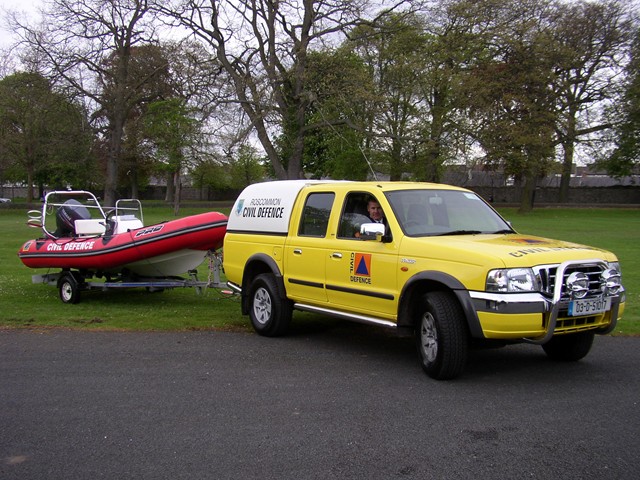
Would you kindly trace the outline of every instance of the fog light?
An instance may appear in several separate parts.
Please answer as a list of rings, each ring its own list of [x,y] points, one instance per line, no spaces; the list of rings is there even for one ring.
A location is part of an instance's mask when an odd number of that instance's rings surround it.
[[[581,272],[575,272],[570,274],[567,280],[567,286],[568,292],[572,298],[576,298],[580,299],[585,297],[589,291],[589,280],[587,275]]]

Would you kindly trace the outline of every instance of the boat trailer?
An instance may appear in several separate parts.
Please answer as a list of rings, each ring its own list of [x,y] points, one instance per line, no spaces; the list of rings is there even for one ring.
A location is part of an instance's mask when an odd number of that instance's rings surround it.
[[[115,277],[106,276],[104,281],[86,281],[96,277],[93,272],[86,272],[79,270],[65,270],[55,273],[38,274],[32,276],[32,283],[56,286],[59,291],[59,296],[63,303],[75,304],[79,302],[82,291],[95,290],[106,291],[112,289],[146,288],[150,292],[160,292],[167,289],[182,288],[195,288],[196,294],[201,295],[207,287],[220,289],[222,293],[232,295],[233,291],[227,290],[227,285],[221,281],[222,261],[222,253],[210,251],[207,255],[209,260],[207,281],[199,281],[197,269],[188,271],[188,278],[178,276],[168,277],[152,277],[130,276],[125,272],[119,274]]]

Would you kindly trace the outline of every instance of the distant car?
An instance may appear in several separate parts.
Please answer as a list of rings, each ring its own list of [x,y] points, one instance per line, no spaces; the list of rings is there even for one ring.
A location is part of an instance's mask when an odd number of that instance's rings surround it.
[[[0,198],[0,203],[11,203],[11,199],[7,198]]]

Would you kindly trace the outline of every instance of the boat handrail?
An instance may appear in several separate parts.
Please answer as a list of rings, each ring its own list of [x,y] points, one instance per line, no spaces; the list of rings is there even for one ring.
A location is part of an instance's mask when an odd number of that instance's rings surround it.
[[[71,199],[79,200],[83,200],[82,206],[88,209],[98,210],[102,219],[106,221],[106,215],[96,196],[92,192],[81,190],[54,190],[49,192],[45,195],[42,207],[42,211],[35,214],[36,210],[28,212],[28,217],[27,225],[42,228],[45,235],[50,238],[59,239],[56,235],[48,230],[46,225],[47,213],[52,214],[54,209],[65,206],[65,202],[61,200],[66,198],[66,202]]]
[[[38,210],[29,210],[27,213],[28,216],[27,225],[31,227],[38,228],[43,228],[43,220],[42,211]]]
[[[68,197],[68,199],[78,199],[78,197],[85,197],[87,202],[91,202],[94,204],[88,203],[83,203],[83,207],[90,209],[98,209],[101,213],[103,218],[106,217],[105,213],[96,196],[92,192],[81,190],[64,190],[60,191],[56,190],[47,193],[44,199],[43,210],[43,214],[47,206],[48,207],[59,207],[64,205],[65,202],[59,203],[50,199],[56,196],[63,197],[61,198]]]
[[[129,199],[120,199],[116,201],[115,210],[114,216],[118,216],[120,211],[130,211],[137,212],[136,218],[144,225],[144,221],[142,209],[142,205],[139,199],[127,198]],[[133,206],[122,206],[121,203],[127,203],[127,201],[135,205]]]

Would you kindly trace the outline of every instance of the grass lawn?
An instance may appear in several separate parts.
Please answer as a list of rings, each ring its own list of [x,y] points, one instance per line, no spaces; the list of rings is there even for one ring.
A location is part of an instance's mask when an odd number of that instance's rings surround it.
[[[226,295],[211,287],[198,295],[195,288],[179,288],[152,293],[140,288],[103,291],[95,290],[82,293],[80,302],[74,305],[64,304],[59,300],[57,287],[32,283],[31,276],[48,272],[43,269],[34,270],[24,266],[17,257],[17,251],[26,240],[40,236],[42,231],[26,226],[26,210],[14,210],[0,209],[0,262],[4,267],[0,272],[0,325],[11,326],[45,326],[80,327],[98,329],[174,330],[185,329],[233,329],[240,328],[249,330],[247,318],[240,314],[239,297]],[[170,208],[162,206],[144,207],[144,220],[147,225],[175,218]],[[198,280],[207,280],[209,273],[208,262],[198,267]],[[201,208],[182,209],[180,215],[185,216],[206,211]]]
[[[207,289],[199,296],[193,288],[179,288],[157,293],[149,293],[142,289],[83,292],[81,302],[72,306],[60,302],[56,287],[31,283],[31,276],[36,273],[47,273],[43,270],[33,270],[23,266],[17,256],[17,251],[26,240],[40,236],[40,231],[26,226],[26,210],[0,208],[0,263],[4,266],[0,273],[0,326],[77,327],[97,329],[175,330],[184,329],[234,329],[250,330],[248,319],[240,314],[239,297],[222,294],[218,289]],[[638,246],[640,227],[640,209],[586,209],[538,209],[527,215],[518,215],[515,209],[502,209],[501,212],[519,232],[561,239],[595,246],[616,252],[621,262],[624,284],[627,290],[627,305],[624,317],[616,330],[616,334],[640,334],[640,250]],[[174,218],[169,207],[144,204],[145,224],[150,224]],[[200,280],[206,280],[209,274],[208,265],[204,263],[198,270]],[[185,216],[206,211],[202,208],[181,209],[180,215]],[[296,312],[295,316],[310,318],[309,314]],[[228,214],[228,209],[217,209]]]
[[[626,290],[626,307],[624,315],[614,333],[640,335],[640,209],[556,208],[541,208],[527,214],[518,214],[516,209],[501,209],[500,213],[509,221],[518,232],[564,240],[593,246],[614,252],[620,260],[623,284]]]

